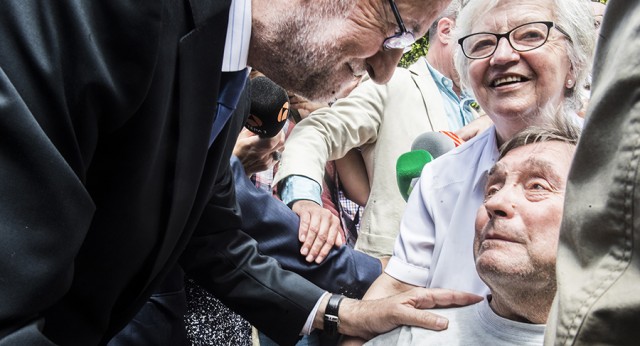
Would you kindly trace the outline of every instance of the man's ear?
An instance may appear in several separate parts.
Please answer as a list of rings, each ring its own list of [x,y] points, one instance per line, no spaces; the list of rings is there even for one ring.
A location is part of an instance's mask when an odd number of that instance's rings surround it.
[[[440,40],[442,44],[449,44],[452,39],[452,32],[455,26],[455,22],[452,19],[444,17],[438,21],[437,30],[437,34],[438,40]]]

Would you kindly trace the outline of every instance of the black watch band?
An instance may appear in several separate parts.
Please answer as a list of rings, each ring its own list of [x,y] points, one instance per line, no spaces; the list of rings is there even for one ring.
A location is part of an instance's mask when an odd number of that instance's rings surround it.
[[[345,296],[334,294],[329,298],[328,304],[325,309],[324,320],[324,332],[331,336],[334,336],[338,334],[338,328],[340,321],[338,315],[339,307],[340,303]]]

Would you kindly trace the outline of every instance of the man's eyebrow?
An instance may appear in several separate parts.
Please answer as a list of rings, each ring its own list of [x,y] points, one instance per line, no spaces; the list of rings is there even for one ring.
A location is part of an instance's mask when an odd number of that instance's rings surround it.
[[[534,176],[541,176],[549,180],[554,184],[560,184],[562,180],[558,174],[552,162],[548,160],[542,160],[532,156],[527,159],[524,163],[524,169],[522,171]]]
[[[497,163],[493,165],[489,171],[487,173],[488,176],[494,175],[496,172],[500,170],[500,168],[505,169],[503,168],[504,164],[500,162],[497,162]]]
[[[491,169],[486,173],[487,180],[485,188],[489,186],[492,182],[496,180],[500,177],[504,176],[504,173],[505,168],[503,163],[499,162],[497,162],[497,163],[493,165]]]

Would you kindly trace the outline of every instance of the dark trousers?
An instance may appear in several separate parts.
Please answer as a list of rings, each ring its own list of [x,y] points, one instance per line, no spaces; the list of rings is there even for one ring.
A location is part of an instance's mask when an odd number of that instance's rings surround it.
[[[131,322],[109,342],[107,346],[176,346],[189,345],[184,322],[184,317],[187,309],[185,292],[183,283],[184,275],[180,268],[176,266],[162,284],[140,310]]]

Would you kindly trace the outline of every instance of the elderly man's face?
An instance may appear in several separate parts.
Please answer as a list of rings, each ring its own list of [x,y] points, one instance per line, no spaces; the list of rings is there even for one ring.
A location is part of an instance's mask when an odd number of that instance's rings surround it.
[[[261,60],[260,66],[255,66],[280,85],[311,100],[330,100],[341,94],[358,78],[367,72],[376,83],[384,83],[389,80],[402,54],[402,49],[383,50],[383,40],[399,31],[397,23],[388,0],[363,0],[353,1],[317,0],[298,4],[293,1],[289,12],[280,14],[278,23],[257,23],[256,35],[264,34],[271,43],[252,53],[256,58]],[[444,9],[451,0],[396,0],[397,7],[407,30],[413,32],[416,38],[423,36],[440,11]]]
[[[550,141],[522,146],[512,150],[494,166],[489,175],[483,205],[478,212],[475,225],[474,254],[479,275],[488,285],[503,280],[519,280],[530,285],[545,284],[555,279],[555,271],[556,253],[563,207],[565,186],[571,160],[575,146],[558,141]]]

